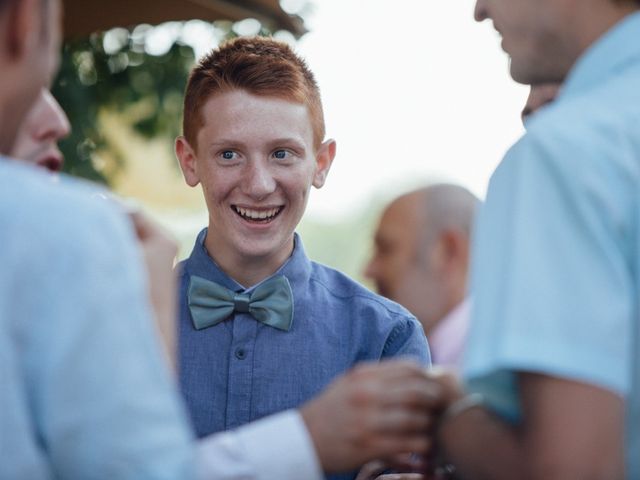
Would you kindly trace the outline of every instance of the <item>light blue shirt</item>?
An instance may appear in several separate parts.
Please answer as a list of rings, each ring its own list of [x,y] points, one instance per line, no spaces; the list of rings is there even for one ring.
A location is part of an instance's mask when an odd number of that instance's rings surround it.
[[[520,417],[515,371],[533,371],[600,386],[626,399],[628,478],[640,478],[640,338],[639,334],[640,260],[640,13],[630,15],[593,45],[574,66],[558,99],[535,115],[528,125],[528,133],[510,150],[492,178],[486,203],[480,213],[474,246],[471,288],[474,302],[465,371],[471,389],[484,393],[490,407],[515,423]]]
[[[196,454],[186,418],[173,382],[163,363],[146,299],[146,285],[131,229],[121,216],[103,200],[91,197],[87,188],[66,180],[60,184],[31,168],[0,158],[0,433],[0,478],[34,480],[52,478],[87,479],[187,479],[194,475]]]

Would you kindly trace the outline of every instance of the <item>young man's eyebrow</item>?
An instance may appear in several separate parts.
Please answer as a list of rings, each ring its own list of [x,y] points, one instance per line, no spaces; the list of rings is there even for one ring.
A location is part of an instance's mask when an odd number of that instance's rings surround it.
[[[301,148],[305,147],[304,146],[304,142],[300,138],[296,137],[282,137],[284,138],[279,138],[272,140],[271,139],[268,143],[271,145],[289,144],[293,144],[297,145]]]
[[[209,148],[220,147],[230,148],[243,146],[245,144],[242,142],[237,141],[239,140],[230,140],[223,139],[219,140],[215,140],[208,143]]]

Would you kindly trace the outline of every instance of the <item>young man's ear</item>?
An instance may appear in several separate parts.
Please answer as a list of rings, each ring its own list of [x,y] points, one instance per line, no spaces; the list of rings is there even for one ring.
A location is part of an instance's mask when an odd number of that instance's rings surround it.
[[[323,143],[318,150],[316,156],[316,168],[312,184],[317,188],[321,188],[324,184],[329,171],[336,154],[337,144],[332,138]]]
[[[194,187],[198,185],[200,181],[197,171],[197,160],[195,152],[184,136],[180,136],[176,138],[175,145],[175,150],[185,181],[189,186]]]

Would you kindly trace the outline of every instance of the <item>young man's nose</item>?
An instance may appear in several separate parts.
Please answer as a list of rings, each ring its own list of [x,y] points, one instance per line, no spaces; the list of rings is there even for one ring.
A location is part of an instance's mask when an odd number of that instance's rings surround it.
[[[268,195],[274,191],[276,187],[276,183],[273,174],[265,162],[257,161],[250,161],[243,173],[243,189],[244,193],[250,196],[258,198]]]

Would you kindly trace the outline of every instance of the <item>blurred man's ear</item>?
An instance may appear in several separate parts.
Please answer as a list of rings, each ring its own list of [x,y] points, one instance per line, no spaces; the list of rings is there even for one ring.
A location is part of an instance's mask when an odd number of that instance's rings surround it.
[[[197,158],[195,152],[184,136],[180,136],[176,139],[175,146],[175,150],[185,181],[189,186],[194,187],[198,185],[200,181],[197,171]]]
[[[442,264],[446,269],[458,268],[461,266],[466,266],[468,259],[469,240],[467,236],[460,231],[454,230],[444,230],[441,234],[439,240],[440,245],[439,252],[441,256]]]
[[[336,154],[337,144],[332,138],[323,143],[318,150],[316,156],[316,168],[312,183],[314,187],[321,188],[324,184]]]
[[[46,23],[44,17],[44,10],[41,4],[41,0],[10,0],[4,7],[5,11],[0,21],[4,24],[2,31],[3,38],[1,40],[5,50],[4,54],[11,60],[18,60],[25,55],[25,53],[38,46],[43,24]]]

